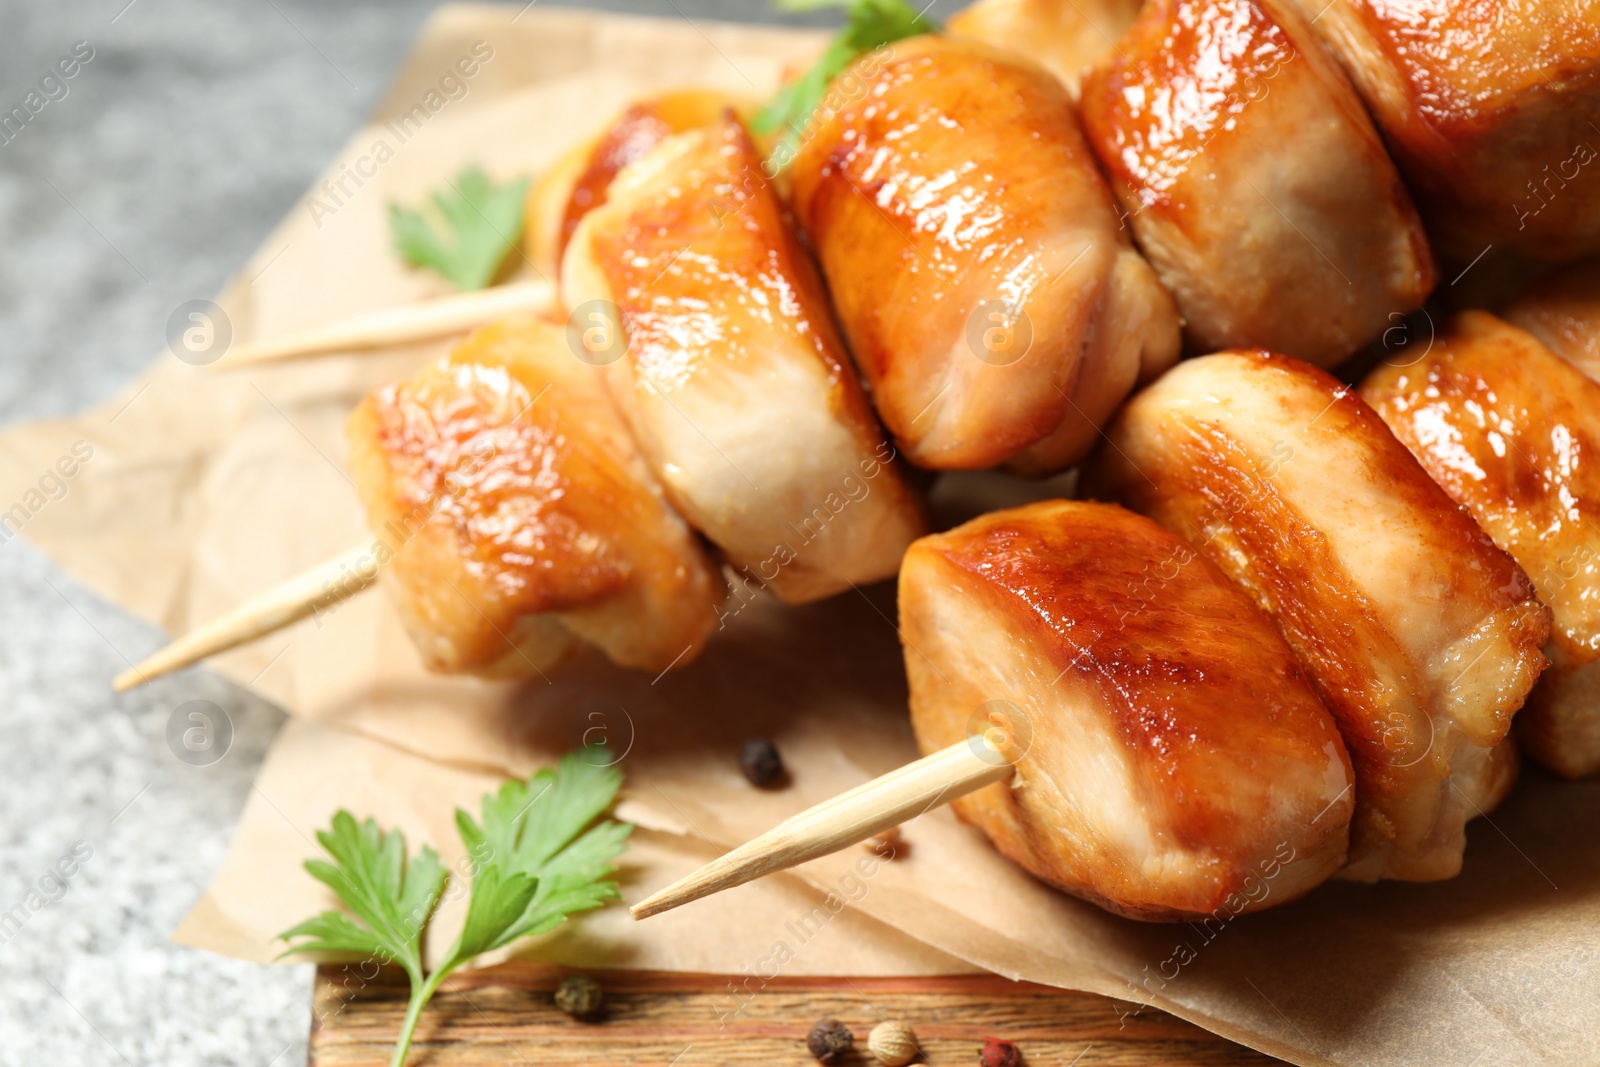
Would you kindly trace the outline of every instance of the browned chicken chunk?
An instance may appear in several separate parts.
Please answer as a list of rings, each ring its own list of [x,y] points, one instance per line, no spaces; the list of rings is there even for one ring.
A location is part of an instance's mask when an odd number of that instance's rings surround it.
[[[1339,363],[1422,303],[1435,282],[1434,264],[1416,210],[1353,88],[1300,19],[1273,0],[1150,0],[1129,32],[1083,82],[1082,112],[1086,134],[1112,180],[1140,248],[1178,301],[1189,349],[1203,353],[1230,347],[1265,347],[1326,367]]]
[[[562,328],[531,320],[514,320],[479,329],[446,358],[423,368],[409,381],[374,391],[350,416],[350,468],[379,544],[382,575],[426,664],[433,670],[504,676],[537,676],[583,641],[597,646],[619,665],[656,671],[691,661],[715,627],[725,584],[687,526],[670,508],[594,371],[571,356]]]
[[[541,175],[528,192],[526,234],[529,259],[538,271],[554,279],[559,273],[561,256],[584,214],[604,203],[611,180],[626,166],[643,158],[673,134],[720,122],[728,109],[740,103],[727,94],[708,90],[688,89],[666,92],[634,103],[599,133],[568,151]]]
[[[954,801],[959,816],[983,830],[1000,851],[1046,882],[1124,915],[1149,920],[1228,918],[1298,898],[1343,864],[1353,800],[1351,765],[1334,724],[1287,645],[1259,609],[1204,556],[1151,521],[1109,504],[1051,501],[994,513],[912,545],[900,577],[900,613],[915,732],[924,752],[939,750],[994,725],[1009,735],[1016,776]]]
[[[1083,72],[1117,45],[1139,11],[1142,0],[978,0],[949,18],[946,31],[952,36],[979,41],[1022,54],[1056,75],[1076,98]]]
[[[1352,825],[1350,877],[1433,880],[1459,872],[1467,820],[1493,804],[1510,786],[1515,750],[1500,743],[1542,668],[1550,618],[1522,570],[1446,495],[1366,404],[1329,375],[1298,361],[1259,352],[1230,352],[1187,361],[1129,401],[1091,467],[1085,491],[1123,502],[1182,535],[1245,589],[1273,617],[1338,722],[1356,771],[1356,810]]]
[[[1526,333],[1484,312],[1467,312],[1449,323],[1422,357],[1403,366],[1381,366],[1362,384],[1362,394],[1435,480],[1527,571],[1541,600],[1552,609],[1554,626],[1545,652],[1551,664],[1515,722],[1523,750],[1545,765],[1571,778],[1600,772],[1600,387]]]
[[[865,94],[819,120],[791,167],[795,210],[818,252],[844,331],[884,421],[914,464],[941,469],[974,469],[1008,463],[1030,474],[1059,470],[1082,457],[1097,437],[1097,429],[1140,377],[1164,369],[1178,354],[1177,323],[1171,300],[1120,228],[1109,193],[1082,138],[1070,98],[1061,83],[1033,65],[979,43],[924,37],[895,43],[889,56],[868,55],[853,70]]]
[[[1506,319],[1535,335],[1556,354],[1596,381],[1600,381],[1600,259],[1591,259],[1559,269],[1536,281],[1507,307],[1504,314]]]
[[[1600,38],[1600,7],[1591,0],[1291,0],[1351,75],[1410,184],[1443,259],[1462,267],[1492,246],[1538,260],[1567,260],[1600,248]]]
[[[905,547],[923,531],[920,505],[906,484],[838,339],[820,280],[792,231],[743,126],[730,115],[715,125],[677,135],[616,176],[605,204],[584,216],[564,257],[562,289],[577,331],[604,335],[599,348],[586,357],[605,365],[611,389],[649,463],[682,514],[749,577],[789,603],[810,600],[895,575]]]

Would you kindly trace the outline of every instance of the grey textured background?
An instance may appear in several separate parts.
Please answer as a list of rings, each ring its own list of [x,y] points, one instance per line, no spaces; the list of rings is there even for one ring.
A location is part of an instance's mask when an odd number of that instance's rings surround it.
[[[0,0],[0,112],[9,111],[75,41],[87,40],[96,55],[13,143],[0,145],[0,424],[65,414],[107,399],[141,370],[162,346],[164,323],[178,303],[217,292],[375,104],[434,2],[427,0],[230,0],[94,0],[87,2]],[[257,967],[174,946],[167,936],[209,883],[282,714],[213,677],[192,673],[113,698],[107,680],[160,642],[160,634],[88,594],[19,539],[0,546],[0,813],[0,913],[23,901],[79,841],[93,851],[61,895],[0,946],[0,1064],[297,1064],[305,1061],[310,969]],[[199,695],[219,703],[237,731],[231,751],[211,767],[189,767],[172,757],[163,736],[176,705]],[[636,0],[600,6],[668,17],[769,20],[763,5],[737,0]]]

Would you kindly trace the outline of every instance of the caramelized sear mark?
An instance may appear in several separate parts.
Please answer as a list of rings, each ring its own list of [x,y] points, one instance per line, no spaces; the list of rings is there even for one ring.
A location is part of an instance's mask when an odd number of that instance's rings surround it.
[[[642,158],[674,132],[657,114],[653,103],[639,103],[631,106],[603,135],[590,154],[586,165],[573,184],[561,221],[559,253],[563,253],[583,216],[590,210],[604,203],[607,189],[615,175],[626,166]]]
[[[369,396],[351,417],[352,468],[376,534],[388,549],[385,573],[394,583],[403,616],[434,669],[533,673],[565,651],[567,630],[594,641],[627,666],[658,666],[703,640],[714,620],[720,585],[685,525],[667,508],[591,369],[572,358],[560,328],[528,320],[501,323],[478,330],[445,359]],[[605,613],[620,606],[635,614],[619,631]],[[534,655],[519,647],[524,637],[537,644]],[[528,621],[549,616],[531,634]]]
[[[455,527],[469,573],[522,611],[536,613],[573,607],[612,593],[628,578],[629,563],[609,542],[588,532],[584,519],[605,514],[619,504],[617,489],[628,481],[611,460],[563,431],[560,414],[538,420],[527,418],[536,394],[503,364],[475,362],[470,349],[404,383],[380,388],[372,398],[380,449],[389,457],[394,503],[402,514],[428,515]],[[473,341],[479,351],[492,352],[497,341],[480,333]]]
[[[584,214],[605,202],[608,188],[616,175],[626,167],[642,159],[672,135],[717,123],[727,112],[731,102],[725,95],[702,90],[680,90],[633,104],[605,131],[588,156],[587,163],[574,182],[562,217],[558,255],[563,253]]]
[[[744,103],[727,93],[700,89],[666,91],[634,102],[591,138],[572,147],[547,166],[530,188],[526,202],[524,243],[529,264],[536,273],[553,279],[559,274],[562,255],[583,215],[605,204],[610,184],[619,172],[644,157],[674,134],[716,123],[730,107],[737,109]]]

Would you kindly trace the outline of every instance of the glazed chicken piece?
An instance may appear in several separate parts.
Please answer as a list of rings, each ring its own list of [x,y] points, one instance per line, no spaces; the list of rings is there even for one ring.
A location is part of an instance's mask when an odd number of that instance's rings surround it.
[[[1505,311],[1505,319],[1533,334],[1551,350],[1594,380],[1600,381],[1600,259],[1592,259],[1560,269],[1538,280],[1512,302]]]
[[[1379,125],[1428,223],[1437,250],[1447,262],[1464,267],[1491,245],[1535,260],[1566,261],[1600,248],[1600,41],[1600,8],[1590,0],[1334,0],[1291,0],[1347,70]]]
[[[743,103],[728,94],[707,90],[689,89],[671,91],[634,103],[595,136],[570,149],[541,175],[529,190],[526,214],[526,241],[531,262],[540,273],[554,279],[559,275],[561,256],[584,214],[604,203],[610,182],[624,167],[645,157],[671,135],[718,123],[730,108],[738,109]]]
[[[1467,312],[1448,324],[1421,359],[1403,366],[1381,366],[1363,384],[1360,392],[1445,491],[1472,514],[1482,528],[1526,570],[1541,600],[1552,609],[1554,626],[1545,652],[1551,664],[1515,721],[1523,750],[1548,767],[1571,778],[1600,772],[1600,387],[1526,333],[1484,312]]]
[[[1320,883],[1344,863],[1352,805],[1352,769],[1337,729],[1289,648],[1260,610],[1209,561],[1157,524],[1110,504],[1050,501],[994,513],[913,544],[900,576],[900,615],[914,727],[921,750],[931,753],[996,725],[1012,740],[1002,751],[1017,763],[1016,777],[953,801],[959,817],[983,830],[1002,853],[1052,885],[1121,914],[1142,920],[1221,919],[1294,899]]]
[[[1243,587],[1277,624],[1318,688],[1343,733],[1357,775],[1349,878],[1425,881],[1451,877],[1460,869],[1466,820],[1495,804],[1512,783],[1515,747],[1499,744],[1543,667],[1550,620],[1523,571],[1456,506],[1366,404],[1329,375],[1298,361],[1261,352],[1230,352],[1186,361],[1128,403],[1087,472],[1085,492],[1123,502],[1177,532]]]
[[[1138,13],[1143,0],[978,0],[949,18],[946,29],[949,35],[982,42],[1022,54],[1057,76],[1076,99],[1083,72],[1115,47]]]
[[[1340,363],[1424,301],[1435,282],[1433,260],[1415,208],[1353,88],[1300,19],[1273,0],[1150,0],[1129,32],[1084,81],[1081,112],[1088,139],[1108,172],[1140,248],[1177,300],[1189,350],[1205,353],[1228,347],[1267,347],[1325,367]]]
[[[682,514],[748,576],[789,602],[803,602],[896,574],[904,548],[923,531],[920,505],[906,485],[838,339],[820,281],[793,233],[743,126],[729,114],[719,124],[675,136],[612,181],[606,204],[585,215],[567,249],[561,288],[575,319],[613,338],[588,358],[605,363],[608,383],[652,468]]]
[[[1038,67],[978,43],[925,37],[895,43],[890,56],[868,55],[852,69],[865,94],[819,120],[792,165],[793,204],[817,251],[848,341],[885,423],[913,463],[937,469],[973,469],[1006,463],[1025,473],[1047,473],[1071,465],[1091,447],[1099,426],[1137,381],[1167,367],[1178,352],[1177,322],[1171,299],[1121,231],[1108,190],[1082,138],[1069,96],[1061,84]]]
[[[382,388],[367,397],[349,418],[350,469],[379,542],[381,573],[428,668],[504,677],[537,676],[582,643],[594,644],[619,665],[657,672],[692,661],[716,625],[725,584],[687,526],[669,507],[593,369],[573,358],[561,328],[526,318],[480,328],[443,360],[425,367],[407,382]]]

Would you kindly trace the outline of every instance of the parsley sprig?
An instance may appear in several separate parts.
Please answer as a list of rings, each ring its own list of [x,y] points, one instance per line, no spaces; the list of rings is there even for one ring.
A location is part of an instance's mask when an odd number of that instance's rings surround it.
[[[434,972],[424,973],[423,937],[450,877],[434,849],[424,846],[409,862],[402,832],[382,830],[372,818],[360,823],[343,809],[334,816],[331,828],[316,835],[332,861],[308,859],[305,870],[334,890],[347,911],[328,910],[278,935],[293,945],[284,953],[326,953],[400,964],[409,977],[412,995],[390,1065],[403,1067],[421,1012],[446,977],[472,959],[526,937],[548,932],[573,914],[593,909],[618,896],[612,862],[623,850],[632,825],[600,817],[615,800],[623,777],[614,767],[598,765],[599,748],[565,755],[554,770],[540,770],[526,781],[512,780],[483,799],[481,822],[459,808],[455,820],[473,867],[467,915],[457,939]]]
[[[525,177],[502,185],[495,185],[481,167],[468,166],[444,187],[429,195],[431,210],[410,208],[390,203],[391,232],[397,249],[409,265],[435,270],[464,291],[486,288],[521,234],[529,179]]]
[[[808,12],[838,6],[847,10],[847,24],[835,37],[818,61],[803,76],[784,88],[753,118],[752,127],[761,134],[782,130],[784,134],[768,159],[780,169],[793,158],[810,117],[823,100],[832,81],[860,56],[897,40],[937,31],[941,27],[905,0],[775,0],[777,9],[792,12]]]

